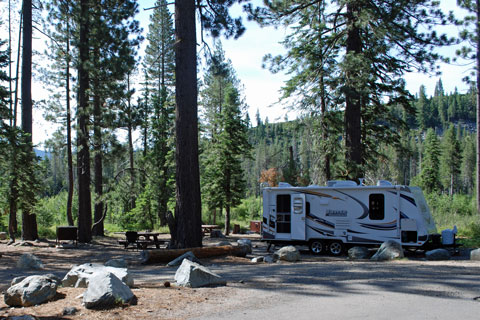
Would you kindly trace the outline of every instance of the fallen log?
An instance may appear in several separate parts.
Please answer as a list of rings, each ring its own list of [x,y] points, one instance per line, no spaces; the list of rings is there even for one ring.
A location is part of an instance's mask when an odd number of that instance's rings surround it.
[[[212,257],[229,255],[241,257],[245,257],[248,251],[249,247],[244,245],[235,246],[229,245],[224,246],[206,247],[189,248],[181,249],[165,249],[145,250],[140,253],[141,257],[141,261],[143,264],[164,263],[169,262],[187,252],[190,251],[199,259]]]

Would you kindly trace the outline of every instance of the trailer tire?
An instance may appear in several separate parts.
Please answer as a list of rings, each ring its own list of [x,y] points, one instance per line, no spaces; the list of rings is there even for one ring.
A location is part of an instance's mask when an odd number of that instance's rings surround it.
[[[311,252],[316,255],[320,255],[320,254],[324,253],[325,249],[325,243],[320,240],[311,240],[310,243],[309,247]]]
[[[331,255],[336,256],[338,256],[342,254],[344,250],[344,244],[340,241],[333,241],[329,243],[328,247],[328,251]]]

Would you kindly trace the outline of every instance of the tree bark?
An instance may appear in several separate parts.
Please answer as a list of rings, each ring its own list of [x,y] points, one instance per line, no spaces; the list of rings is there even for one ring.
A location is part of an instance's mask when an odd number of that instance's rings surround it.
[[[131,192],[130,209],[136,208],[135,185],[135,173],[134,160],[133,137],[133,124],[131,104],[130,83],[130,76],[128,73],[127,78],[127,88],[128,96],[127,103],[128,117],[127,121],[128,141],[129,158],[130,178]]]
[[[201,205],[198,152],[198,122],[196,58],[196,35],[195,0],[175,1],[175,32],[176,42],[175,46],[176,96],[176,211],[176,239],[172,239],[174,245],[179,248],[198,247],[202,246],[201,219]]]
[[[70,32],[69,25],[69,21],[67,20],[67,46],[66,53],[67,51],[66,64],[66,119],[67,141],[67,155],[68,177],[68,186],[67,209],[66,213],[69,227],[74,225],[72,210],[73,204],[74,183],[73,168],[72,139],[72,127],[70,99],[70,45],[69,36]]]
[[[346,101],[345,114],[345,134],[346,152],[347,176],[351,179],[357,179],[362,177],[362,173],[360,169],[362,162],[361,127],[361,98],[359,93],[353,83],[358,75],[351,71],[346,73],[347,81],[347,85],[345,101]],[[347,55],[352,54],[360,54],[362,50],[362,46],[359,28],[355,25],[360,7],[357,2],[348,2],[347,7],[348,31],[346,43],[346,51]]]
[[[479,131],[480,125],[480,0],[476,0],[476,37],[477,41],[476,46],[476,118],[477,138],[476,161],[477,161],[476,170],[476,189],[477,211],[480,216],[480,129]]]
[[[32,67],[32,0],[24,0],[23,5],[23,43],[22,66],[22,84],[21,88],[22,94],[22,129],[25,135],[23,143],[25,143],[26,150],[28,154],[27,158],[29,163],[25,165],[33,166],[32,132],[32,100],[31,89]],[[23,208],[22,213],[22,239],[27,240],[36,240],[38,236],[36,217],[29,209]]]
[[[92,221],[91,202],[90,183],[91,179],[90,174],[90,156],[88,140],[89,139],[88,122],[88,99],[87,92],[89,85],[89,74],[86,68],[89,58],[89,45],[88,41],[89,33],[89,26],[88,22],[89,16],[89,0],[81,0],[80,26],[79,43],[79,52],[78,77],[79,81],[78,94],[78,125],[77,138],[78,150],[77,155],[78,177],[78,230],[79,242],[86,243],[92,241],[92,231],[91,233]]]
[[[94,98],[93,105],[94,103],[94,123],[93,134],[94,166],[94,188],[95,194],[94,217],[95,226],[92,230],[92,235],[97,236],[104,236],[103,211],[104,204],[101,198],[103,194],[103,168],[102,145],[101,118],[102,113],[101,108],[101,101],[98,92],[96,92]],[[94,84],[96,91],[99,90],[99,83],[98,79],[94,79]]]

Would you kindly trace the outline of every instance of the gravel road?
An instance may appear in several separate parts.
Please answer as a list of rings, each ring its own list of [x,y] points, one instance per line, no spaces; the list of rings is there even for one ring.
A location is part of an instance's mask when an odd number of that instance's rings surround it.
[[[448,261],[426,261],[418,256],[390,262],[351,261],[344,257],[316,257],[302,250],[302,260],[296,263],[252,264],[249,259],[235,258],[217,258],[204,261],[207,267],[224,277],[228,282],[227,287],[188,289],[170,291],[161,289],[162,281],[172,281],[176,269],[157,265],[145,266],[134,262],[139,256],[138,252],[126,252],[108,243],[88,248],[62,251],[46,247],[12,248],[1,245],[0,250],[4,254],[0,268],[0,279],[4,289],[11,278],[23,272],[14,268],[14,263],[22,252],[31,252],[43,259],[47,271],[61,274],[68,270],[71,264],[96,261],[101,262],[113,257],[124,257],[131,262],[130,270],[134,276],[138,295],[170,294],[169,308],[160,310],[157,306],[168,296],[159,296],[145,307],[146,300],[139,299],[139,305],[125,309],[119,314],[115,309],[108,314],[98,314],[98,318],[119,315],[118,319],[131,319],[133,314],[138,319],[245,319],[255,318],[296,319],[480,319],[480,262],[468,261],[468,251],[464,250],[460,256]],[[60,300],[54,303],[42,305],[32,311],[40,315],[65,305],[66,301]],[[250,257],[267,254],[264,243],[255,242],[256,248]],[[0,308],[0,318],[8,312],[12,313],[9,308]],[[85,313],[80,319],[97,315]],[[179,301],[177,295],[183,298]]]

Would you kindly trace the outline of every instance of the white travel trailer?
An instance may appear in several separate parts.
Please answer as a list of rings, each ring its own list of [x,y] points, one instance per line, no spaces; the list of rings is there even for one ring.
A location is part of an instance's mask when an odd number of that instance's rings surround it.
[[[379,181],[376,186],[357,185],[354,181],[329,181],[327,186],[293,187],[286,183],[280,183],[279,187],[267,187],[263,189],[263,210],[262,239],[270,244],[283,243],[309,245],[311,251],[316,254],[327,253],[338,255],[348,246],[357,245],[379,245],[388,240],[394,240],[399,242],[405,247],[423,247],[436,233],[435,224],[420,188],[400,185],[393,185],[387,181]]]

